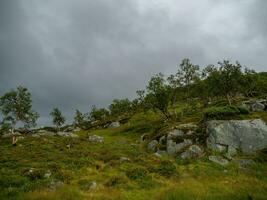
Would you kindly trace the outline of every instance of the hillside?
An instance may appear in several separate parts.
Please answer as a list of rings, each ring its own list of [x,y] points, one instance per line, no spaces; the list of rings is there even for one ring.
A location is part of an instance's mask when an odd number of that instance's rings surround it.
[[[166,155],[158,155],[147,151],[147,142],[141,142],[140,137],[145,133],[153,137],[159,125],[163,123],[161,117],[152,112],[134,114],[129,121],[116,128],[102,128],[77,131],[78,137],[69,137],[51,136],[33,137],[29,135],[25,135],[20,138],[16,147],[11,146],[10,138],[0,138],[0,199],[25,199],[29,200],[38,199],[60,199],[64,200],[81,199],[143,200],[150,199],[166,200],[183,199],[266,199],[267,193],[267,163],[258,155],[249,156],[237,155],[234,159],[254,159],[252,164],[242,166],[232,160],[228,166],[222,166],[210,161],[208,157],[210,153],[208,151],[198,159],[186,160]],[[94,135],[102,136],[105,142],[90,142],[87,138]],[[252,113],[247,118],[261,117],[266,119],[267,113]],[[186,122],[199,120],[191,116],[183,118]],[[175,124],[167,124],[172,127]],[[178,123],[186,123],[182,121]]]

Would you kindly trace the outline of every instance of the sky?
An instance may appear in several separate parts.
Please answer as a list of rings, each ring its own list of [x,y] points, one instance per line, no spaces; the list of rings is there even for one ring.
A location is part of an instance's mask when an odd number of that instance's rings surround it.
[[[237,60],[243,65],[258,71],[267,71],[267,0],[222,0],[218,1],[210,0],[71,0],[47,0],[43,1],[29,0],[0,0],[0,95],[20,85],[27,87],[32,94],[33,102],[33,107],[40,115],[39,124],[49,124],[51,120],[49,114],[53,107],[59,107],[70,123],[73,117],[75,109],[79,109],[84,112],[88,112],[93,104],[99,107],[107,107],[114,98],[134,98],[136,90],[145,88],[146,83],[152,75],[161,72],[165,74],[175,73],[179,64],[183,58],[190,58],[193,63],[202,66],[216,63],[225,59],[233,61]]]

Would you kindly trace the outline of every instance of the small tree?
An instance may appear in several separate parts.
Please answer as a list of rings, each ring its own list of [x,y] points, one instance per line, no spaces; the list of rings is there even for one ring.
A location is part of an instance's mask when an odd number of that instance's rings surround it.
[[[103,108],[98,108],[94,105],[93,105],[89,115],[90,115],[90,119],[93,120],[99,120],[101,121],[106,119],[109,115],[109,111],[107,109]]]
[[[230,61],[225,60],[222,62],[217,63],[220,65],[220,75],[219,84],[218,86],[220,90],[220,93],[227,98],[229,105],[231,105],[232,99],[238,92],[239,91],[241,90],[242,72],[241,70],[242,66],[237,62],[234,64],[230,63]]]
[[[163,74],[159,73],[152,77],[149,82],[147,87],[147,91],[148,93],[146,97],[146,101],[153,109],[157,109],[163,113],[167,118],[169,117],[168,106],[169,101],[170,93],[169,87],[165,84],[165,80],[164,79]]]
[[[188,58],[184,58],[186,59],[183,59],[180,65],[180,69],[178,69],[178,71],[176,75],[182,86],[184,86],[186,91],[186,96],[188,99],[190,90],[190,85],[195,82],[195,80],[199,78],[199,72],[198,74],[199,68],[199,66],[197,65],[192,64]]]
[[[13,132],[16,126],[16,125],[19,121],[23,123],[25,128],[28,128],[36,126],[36,120],[37,120],[39,116],[36,112],[32,110],[32,102],[31,95],[27,88],[20,86],[15,90],[12,90],[4,94],[0,99],[0,109],[4,116],[4,122],[7,122],[11,124],[11,130],[13,134]]]
[[[84,116],[77,108],[76,110],[74,119],[74,123],[75,127],[81,127],[84,122]]]
[[[52,116],[53,120],[53,123],[56,127],[58,131],[59,129],[65,122],[65,118],[62,114],[60,110],[58,108],[54,108],[50,114]]]

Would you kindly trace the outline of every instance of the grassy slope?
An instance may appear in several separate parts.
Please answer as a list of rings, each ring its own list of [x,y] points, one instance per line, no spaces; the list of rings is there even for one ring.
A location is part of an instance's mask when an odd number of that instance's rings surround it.
[[[266,199],[267,193],[267,164],[258,162],[249,169],[241,169],[235,164],[225,167],[219,166],[208,161],[206,156],[198,160],[185,163],[178,159],[172,158],[166,156],[159,158],[152,154],[145,152],[143,146],[140,142],[140,135],[144,133],[153,133],[154,129],[159,123],[159,117],[149,113],[145,115],[138,114],[127,124],[115,129],[108,129],[89,131],[81,131],[78,138],[44,137],[39,139],[26,136],[24,140],[19,141],[18,147],[12,147],[9,139],[0,139],[0,199],[69,199],[116,199],[128,200],[155,199],[164,200],[189,199]],[[101,135],[105,138],[104,144],[96,144],[88,142],[87,137],[94,134]],[[51,180],[59,180],[65,183],[55,191],[48,190]],[[90,181],[96,181],[97,189],[89,191]],[[43,179],[43,174],[48,170],[52,171],[52,177]],[[27,171],[34,167],[36,171],[34,176],[29,176]],[[130,162],[120,162],[120,157],[129,157]],[[263,114],[255,114],[251,118]],[[71,143],[71,149],[66,148]],[[190,121],[190,117],[183,120]]]

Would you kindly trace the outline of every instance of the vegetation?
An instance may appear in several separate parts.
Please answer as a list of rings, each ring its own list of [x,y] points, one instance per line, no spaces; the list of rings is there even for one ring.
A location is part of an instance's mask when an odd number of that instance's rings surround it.
[[[23,123],[25,128],[29,128],[35,126],[36,124],[36,120],[37,120],[39,116],[36,112],[32,110],[32,104],[31,95],[26,88],[20,86],[15,90],[11,90],[11,91],[4,94],[0,99],[0,109],[4,116],[3,119],[3,125],[4,123],[6,128],[7,127],[6,123],[10,124],[12,131],[12,133],[16,126],[16,125],[19,121]]]
[[[9,138],[0,138],[0,199],[30,200],[45,199],[67,200],[77,199],[143,200],[148,199],[163,200],[196,199],[204,200],[211,199],[266,199],[267,194],[266,163],[266,149],[252,156],[237,155],[237,158],[253,159],[254,163],[245,169],[233,162],[228,166],[221,166],[208,161],[209,152],[199,159],[185,161],[166,155],[159,156],[146,151],[146,142],[142,143],[139,138],[143,135],[150,140],[159,138],[173,127],[186,123],[199,123],[199,128],[195,131],[199,142],[204,147],[206,139],[204,121],[214,119],[250,119],[261,118],[267,123],[267,112],[251,112],[245,107],[241,105],[241,101],[267,97],[267,72],[258,73],[252,70],[242,68],[240,62],[233,63],[226,61],[219,62],[218,66],[210,65],[202,68],[194,64],[188,59],[183,59],[175,74],[171,74],[166,78],[160,73],[152,76],[144,90],[138,90],[136,99],[116,99],[106,108],[99,108],[95,106],[86,114],[76,109],[73,125],[82,129],[75,133],[79,137],[56,137],[45,135],[41,137],[32,137],[32,135],[23,135],[16,147],[11,146]],[[14,129],[19,122],[23,123],[26,129],[34,126],[39,115],[32,110],[31,96],[28,90],[22,86],[7,93],[0,98],[0,106],[3,117],[1,124],[1,133],[6,133],[9,128]],[[54,108],[50,114],[54,124],[59,131],[64,129],[65,118],[58,108]],[[104,142],[96,143],[88,141],[88,137],[96,135],[104,137]],[[108,128],[107,124],[115,121],[121,122],[121,126],[116,128]],[[56,128],[46,127],[42,129],[49,131]],[[165,145],[160,143],[159,149]]]
[[[65,122],[65,118],[62,114],[60,110],[58,108],[54,108],[51,112],[50,115],[51,115],[53,119],[53,123],[57,128],[58,131],[59,129]]]

